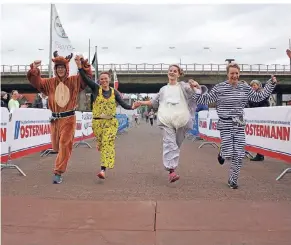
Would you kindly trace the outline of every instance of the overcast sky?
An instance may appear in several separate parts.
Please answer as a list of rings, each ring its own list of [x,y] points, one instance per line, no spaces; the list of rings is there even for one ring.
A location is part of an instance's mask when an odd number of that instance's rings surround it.
[[[73,45],[78,52],[88,56],[88,40],[91,39],[91,59],[93,56],[94,46],[98,44],[98,59],[100,64],[117,63],[179,63],[181,58],[182,63],[224,63],[226,58],[235,58],[237,62],[247,64],[290,64],[285,51],[289,46],[288,42],[291,37],[291,5],[162,5],[72,4],[55,4],[62,24]],[[1,11],[2,23],[1,63],[6,65],[15,64],[27,64],[36,59],[41,59],[43,64],[48,64],[50,4],[12,4],[4,4]],[[203,47],[210,47],[209,51]],[[102,47],[109,47],[103,50]],[[143,47],[137,50],[136,47]]]

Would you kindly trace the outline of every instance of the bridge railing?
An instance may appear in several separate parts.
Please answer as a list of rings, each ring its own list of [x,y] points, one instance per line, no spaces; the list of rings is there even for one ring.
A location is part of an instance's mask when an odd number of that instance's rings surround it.
[[[162,63],[158,64],[150,64],[146,63],[140,64],[131,64],[129,63],[125,64],[98,64],[98,72],[107,71],[116,68],[117,73],[126,74],[166,74],[170,64],[166,64]],[[240,64],[241,72],[244,73],[266,73],[273,74],[271,73],[282,74],[291,74],[291,70],[290,65],[286,65],[274,64],[270,65],[258,64]],[[227,64],[197,64],[182,64],[179,66],[183,69],[185,74],[202,73],[225,73]],[[30,68],[29,65],[1,65],[1,75],[25,75]],[[49,65],[41,65],[40,69],[42,73],[48,73]]]

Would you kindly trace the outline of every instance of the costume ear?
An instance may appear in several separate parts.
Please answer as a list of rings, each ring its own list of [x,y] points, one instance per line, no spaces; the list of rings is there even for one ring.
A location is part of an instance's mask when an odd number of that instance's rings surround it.
[[[68,60],[68,63],[70,61],[73,56],[73,53],[72,53],[64,58],[67,60]]]
[[[55,58],[59,56],[58,53],[58,51],[54,51],[53,54],[53,55]]]

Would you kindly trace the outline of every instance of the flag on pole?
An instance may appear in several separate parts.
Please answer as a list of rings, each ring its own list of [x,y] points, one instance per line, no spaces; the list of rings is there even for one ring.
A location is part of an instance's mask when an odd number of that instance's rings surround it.
[[[56,51],[58,51],[58,55],[66,57],[72,53],[74,53],[74,49],[62,25],[55,4],[52,4],[51,7],[52,8],[51,13],[51,45],[50,43],[51,47],[50,53],[51,51],[50,57]],[[78,70],[73,58],[72,60],[71,58],[70,65],[70,72],[69,70],[70,75],[76,75]],[[51,65],[51,61],[50,59],[50,63]]]
[[[96,53],[95,53],[91,63],[94,68],[96,64],[95,65],[96,59]]]
[[[91,63],[95,70],[95,81],[98,85],[99,84],[98,77],[98,61],[96,57],[97,57],[97,51],[95,51],[95,53]]]
[[[116,67],[115,66],[113,71],[114,85],[114,89],[118,90],[119,83],[118,80],[116,71]]]

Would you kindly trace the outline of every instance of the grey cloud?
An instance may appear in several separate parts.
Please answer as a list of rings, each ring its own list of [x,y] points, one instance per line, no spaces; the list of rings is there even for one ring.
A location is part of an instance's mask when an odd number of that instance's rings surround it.
[[[183,63],[224,63],[225,58],[234,58],[241,63],[253,63],[272,64],[278,62],[289,64],[285,51],[288,46],[288,40],[291,36],[290,26],[291,20],[291,5],[274,4],[270,5],[259,5],[255,4],[247,5],[238,4],[228,5],[142,5],[110,4],[56,4],[61,21],[73,45],[79,53],[88,54],[88,39],[91,38],[91,59],[93,56],[94,46],[98,44],[98,55],[99,63],[178,63],[181,59]],[[49,29],[49,13],[50,9],[48,4],[38,5],[13,5],[5,4],[2,9],[2,46],[1,53],[2,64],[27,64],[36,59],[43,59],[43,63],[48,63]],[[37,48],[45,48],[46,50],[40,52]],[[142,50],[137,50],[136,46],[141,46]],[[276,47],[276,50],[270,50],[270,47]],[[210,46],[210,50],[202,49]],[[15,48],[14,52],[7,51]],[[170,45],[176,49],[169,49]],[[108,47],[107,51],[101,47]],[[237,50],[237,46],[243,49]]]

